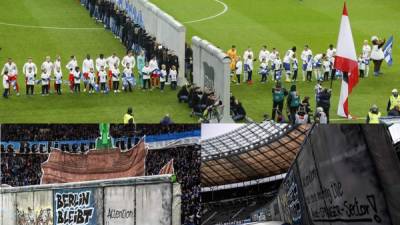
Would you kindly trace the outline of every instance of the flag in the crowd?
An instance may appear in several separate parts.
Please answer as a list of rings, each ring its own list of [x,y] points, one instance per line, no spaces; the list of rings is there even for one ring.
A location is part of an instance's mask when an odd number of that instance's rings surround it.
[[[393,34],[386,43],[383,49],[385,60],[389,66],[392,66],[393,61],[392,58],[393,39]]]
[[[346,3],[344,5],[337,46],[337,52],[335,57],[335,61],[334,68],[343,72],[344,73],[342,81],[339,103],[337,114],[343,117],[351,118],[349,110],[348,101],[349,95],[358,82],[359,73],[356,52],[353,39],[352,32],[347,10]]]
[[[174,174],[174,161],[172,158],[168,163],[161,168],[159,172],[160,175],[165,174]]]
[[[97,180],[112,179],[132,177],[141,176],[145,176],[145,161],[148,151],[144,141],[142,138],[138,144],[127,151],[116,150],[112,149],[106,149],[102,151],[95,150],[91,150],[84,154],[73,154],[56,149],[52,149],[51,153],[48,160],[42,164],[42,172],[43,172],[41,184],[63,183],[78,182]]]

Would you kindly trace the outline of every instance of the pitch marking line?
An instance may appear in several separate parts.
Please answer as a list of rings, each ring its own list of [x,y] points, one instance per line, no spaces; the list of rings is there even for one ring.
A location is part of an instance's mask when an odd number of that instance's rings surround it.
[[[219,0],[213,0],[216,2],[222,5],[225,8],[222,11],[215,15],[211,16],[196,20],[188,21],[182,23],[188,24],[200,22],[213,19],[220,16],[224,14],[228,11],[228,5],[225,3]]]
[[[89,28],[91,27],[86,28],[78,27],[60,27],[46,26],[42,26],[26,25],[18,24],[8,23],[0,22],[0,25],[15,27],[27,28],[40,29],[46,29],[63,30],[101,30],[99,29],[103,30],[105,28],[99,28],[95,27]]]

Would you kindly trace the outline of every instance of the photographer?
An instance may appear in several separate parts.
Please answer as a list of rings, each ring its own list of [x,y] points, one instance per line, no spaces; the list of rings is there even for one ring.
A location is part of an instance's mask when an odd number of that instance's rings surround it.
[[[326,115],[327,119],[327,123],[329,123],[329,115],[330,105],[331,91],[332,91],[331,89],[323,88],[321,93],[319,95],[319,100],[317,104],[317,107],[321,107]]]

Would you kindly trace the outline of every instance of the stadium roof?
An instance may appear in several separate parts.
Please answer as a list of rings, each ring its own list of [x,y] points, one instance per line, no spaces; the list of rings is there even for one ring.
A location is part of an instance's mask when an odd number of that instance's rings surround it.
[[[260,124],[252,123],[220,136],[202,141],[202,163],[201,170],[202,182],[204,187],[209,187],[241,182],[273,176],[284,173],[286,173],[297,153],[305,137],[309,127],[308,125],[294,126],[286,124],[278,124],[272,121],[266,121]]]

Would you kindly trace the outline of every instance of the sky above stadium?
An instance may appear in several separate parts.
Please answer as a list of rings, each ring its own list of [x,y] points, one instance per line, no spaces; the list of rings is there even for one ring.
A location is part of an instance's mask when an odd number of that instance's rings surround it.
[[[202,124],[201,131],[201,140],[204,140],[212,138],[217,136],[222,135],[238,128],[246,124]]]

